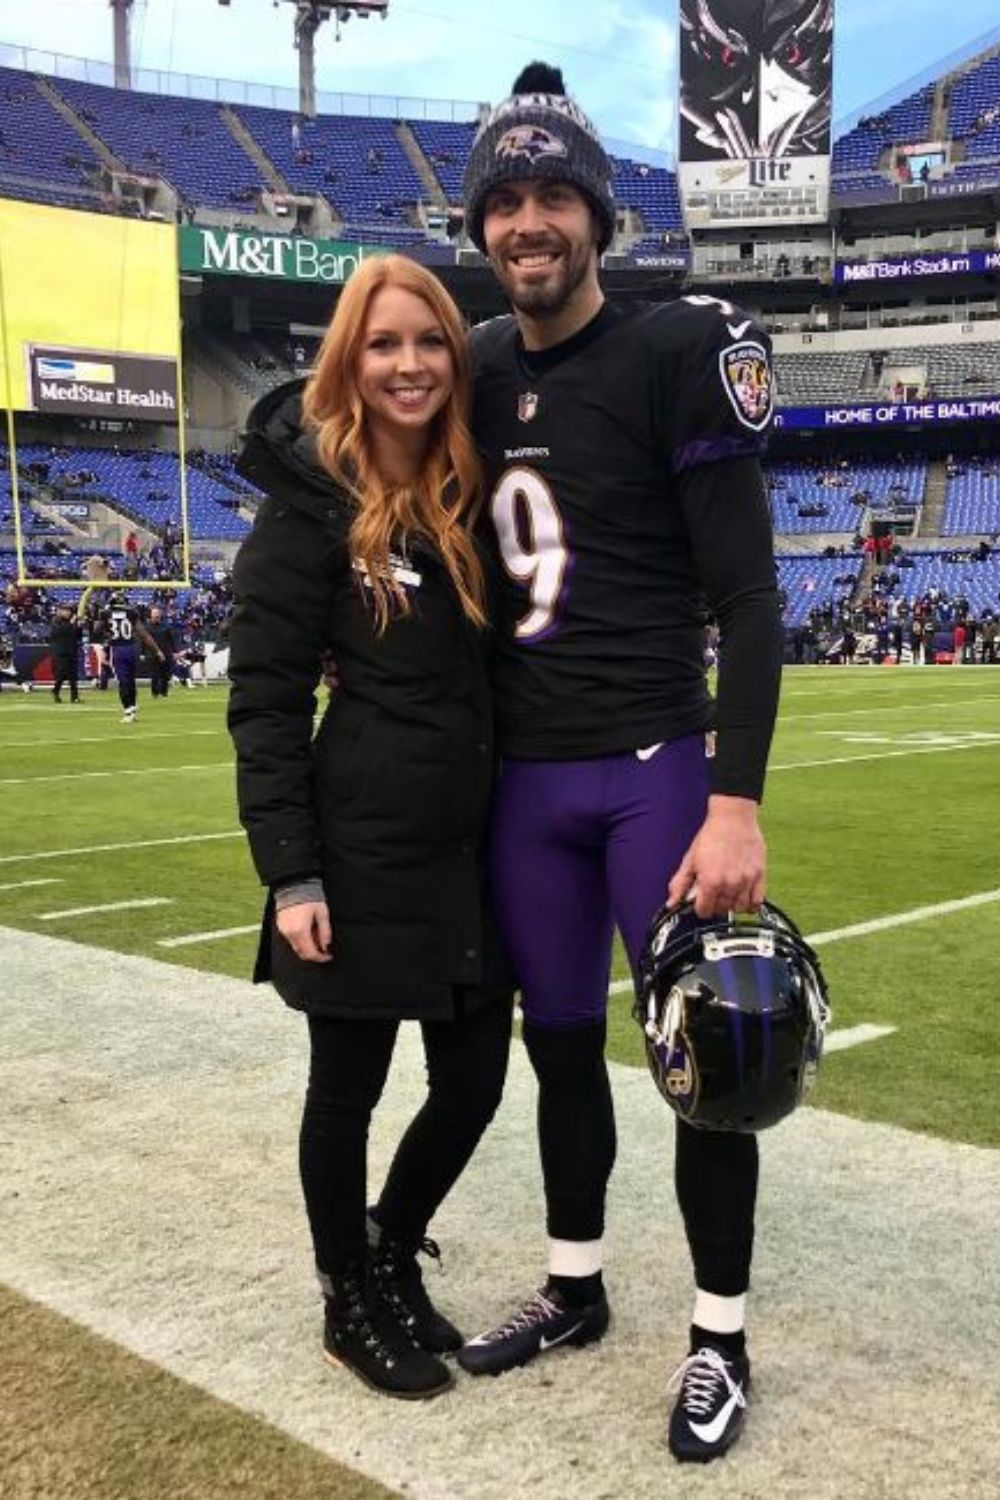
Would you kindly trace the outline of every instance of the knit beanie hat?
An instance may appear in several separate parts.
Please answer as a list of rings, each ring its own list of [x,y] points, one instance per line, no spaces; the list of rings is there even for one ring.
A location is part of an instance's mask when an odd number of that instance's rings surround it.
[[[493,108],[478,131],[466,168],[463,189],[466,225],[472,241],[485,252],[483,225],[486,194],[505,183],[543,178],[573,184],[588,198],[600,224],[599,252],[604,253],[616,228],[611,165],[592,122],[567,95],[561,71],[542,63],[531,63],[516,79],[511,96]]]

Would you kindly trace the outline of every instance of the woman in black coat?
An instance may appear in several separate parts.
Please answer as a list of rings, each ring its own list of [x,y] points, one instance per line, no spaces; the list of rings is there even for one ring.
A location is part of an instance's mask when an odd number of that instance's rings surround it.
[[[312,376],[268,395],[252,412],[240,469],[268,495],[236,561],[230,645],[230,729],[236,744],[240,811],[258,873],[269,890],[255,979],[270,979],[286,1002],[308,1016],[312,1061],[301,1132],[300,1167],[319,1275],[326,1299],[325,1351],[377,1389],[405,1397],[432,1396],[452,1383],[439,1354],[460,1347],[462,1336],[429,1302],[415,1258],[433,1214],[464,1168],[501,1098],[510,1038],[513,987],[485,899],[481,853],[494,770],[482,568],[469,529],[479,472],[465,420],[469,380],[461,320],[439,281],[413,262],[393,255],[364,263],[343,291]],[[428,1097],[399,1145],[377,1207],[366,1221],[366,1148],[370,1116],[383,1088],[401,1019],[421,1021],[429,1081]],[[315,691],[326,651],[336,658],[339,686],[314,735]]]

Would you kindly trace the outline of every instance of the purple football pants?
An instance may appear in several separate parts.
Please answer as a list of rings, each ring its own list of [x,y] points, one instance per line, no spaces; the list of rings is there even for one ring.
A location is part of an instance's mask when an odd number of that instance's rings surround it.
[[[651,918],[666,899],[667,885],[706,815],[708,779],[704,737],[698,733],[661,745],[658,749],[595,759],[560,762],[505,761],[498,784],[491,841],[492,885],[498,919],[521,985],[523,1015],[538,1026],[567,1027],[598,1021],[605,1013],[614,927],[620,931],[634,971]]]
[[[526,1046],[539,1082],[539,1134],[550,1237],[586,1241],[603,1233],[606,1188],[615,1156],[614,1116],[602,1051],[613,932],[619,928],[634,972],[650,920],[665,900],[668,883],[704,819],[709,788],[704,736],[694,734],[647,751],[572,762],[504,761],[495,800],[491,852],[493,898],[500,926],[520,982]],[[677,1121],[674,1180],[699,1289],[730,1297],[748,1289],[758,1171],[757,1140],[752,1136],[699,1130]],[[554,1045],[560,1028],[566,1033],[563,1045]]]
[[[135,708],[137,699],[136,671],[137,667],[137,652],[134,644],[113,644],[111,652],[113,670],[118,684],[119,697],[123,709]]]

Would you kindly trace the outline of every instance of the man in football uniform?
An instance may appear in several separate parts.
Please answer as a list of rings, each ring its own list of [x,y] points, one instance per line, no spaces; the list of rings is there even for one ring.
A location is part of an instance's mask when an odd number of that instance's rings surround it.
[[[116,590],[101,613],[101,630],[110,652],[111,665],[118,684],[119,697],[123,712],[121,723],[133,724],[137,717],[137,659],[138,647],[140,642],[151,657],[161,664],[164,660],[163,653],[142,622],[138,610],[130,604],[124,591]],[[91,588],[83,593],[80,604],[80,615],[85,611]]]
[[[602,298],[597,262],[615,230],[612,169],[593,127],[566,94],[559,72],[534,63],[480,128],[465,175],[466,222],[515,309],[473,332],[474,431],[485,462],[487,511],[503,584],[496,670],[498,729],[503,754],[491,860],[498,913],[521,981],[524,1042],[539,1082],[538,1120],[549,1238],[548,1280],[511,1318],[466,1344],[458,1359],[469,1372],[499,1374],[558,1345],[582,1345],[602,1337],[610,1316],[601,1276],[605,1193],[616,1150],[615,1121],[604,1055],[606,1003],[613,929],[619,927],[633,969],[656,908],[694,894],[699,916],[754,909],[764,896],[765,849],[757,818],[778,695],[781,635],[769,513],[759,460],[773,405],[768,339],[749,316],[707,296],[615,309]],[[668,1443],[677,1458],[705,1461],[726,1450],[740,1433],[749,1378],[744,1329],[758,1167],[756,1138],[677,1126],[675,1182],[694,1264],[696,1288],[689,1351],[678,1372]],[[710,611],[720,633],[718,700],[709,698],[704,669],[704,625]]]

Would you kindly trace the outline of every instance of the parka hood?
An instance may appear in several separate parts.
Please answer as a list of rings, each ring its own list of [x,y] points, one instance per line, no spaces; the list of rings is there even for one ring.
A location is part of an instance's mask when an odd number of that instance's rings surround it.
[[[272,496],[324,520],[350,502],[342,489],[322,465],[317,455],[315,433],[303,430],[301,407],[306,378],[296,378],[277,387],[259,399],[249,413],[236,466],[241,476]]]

